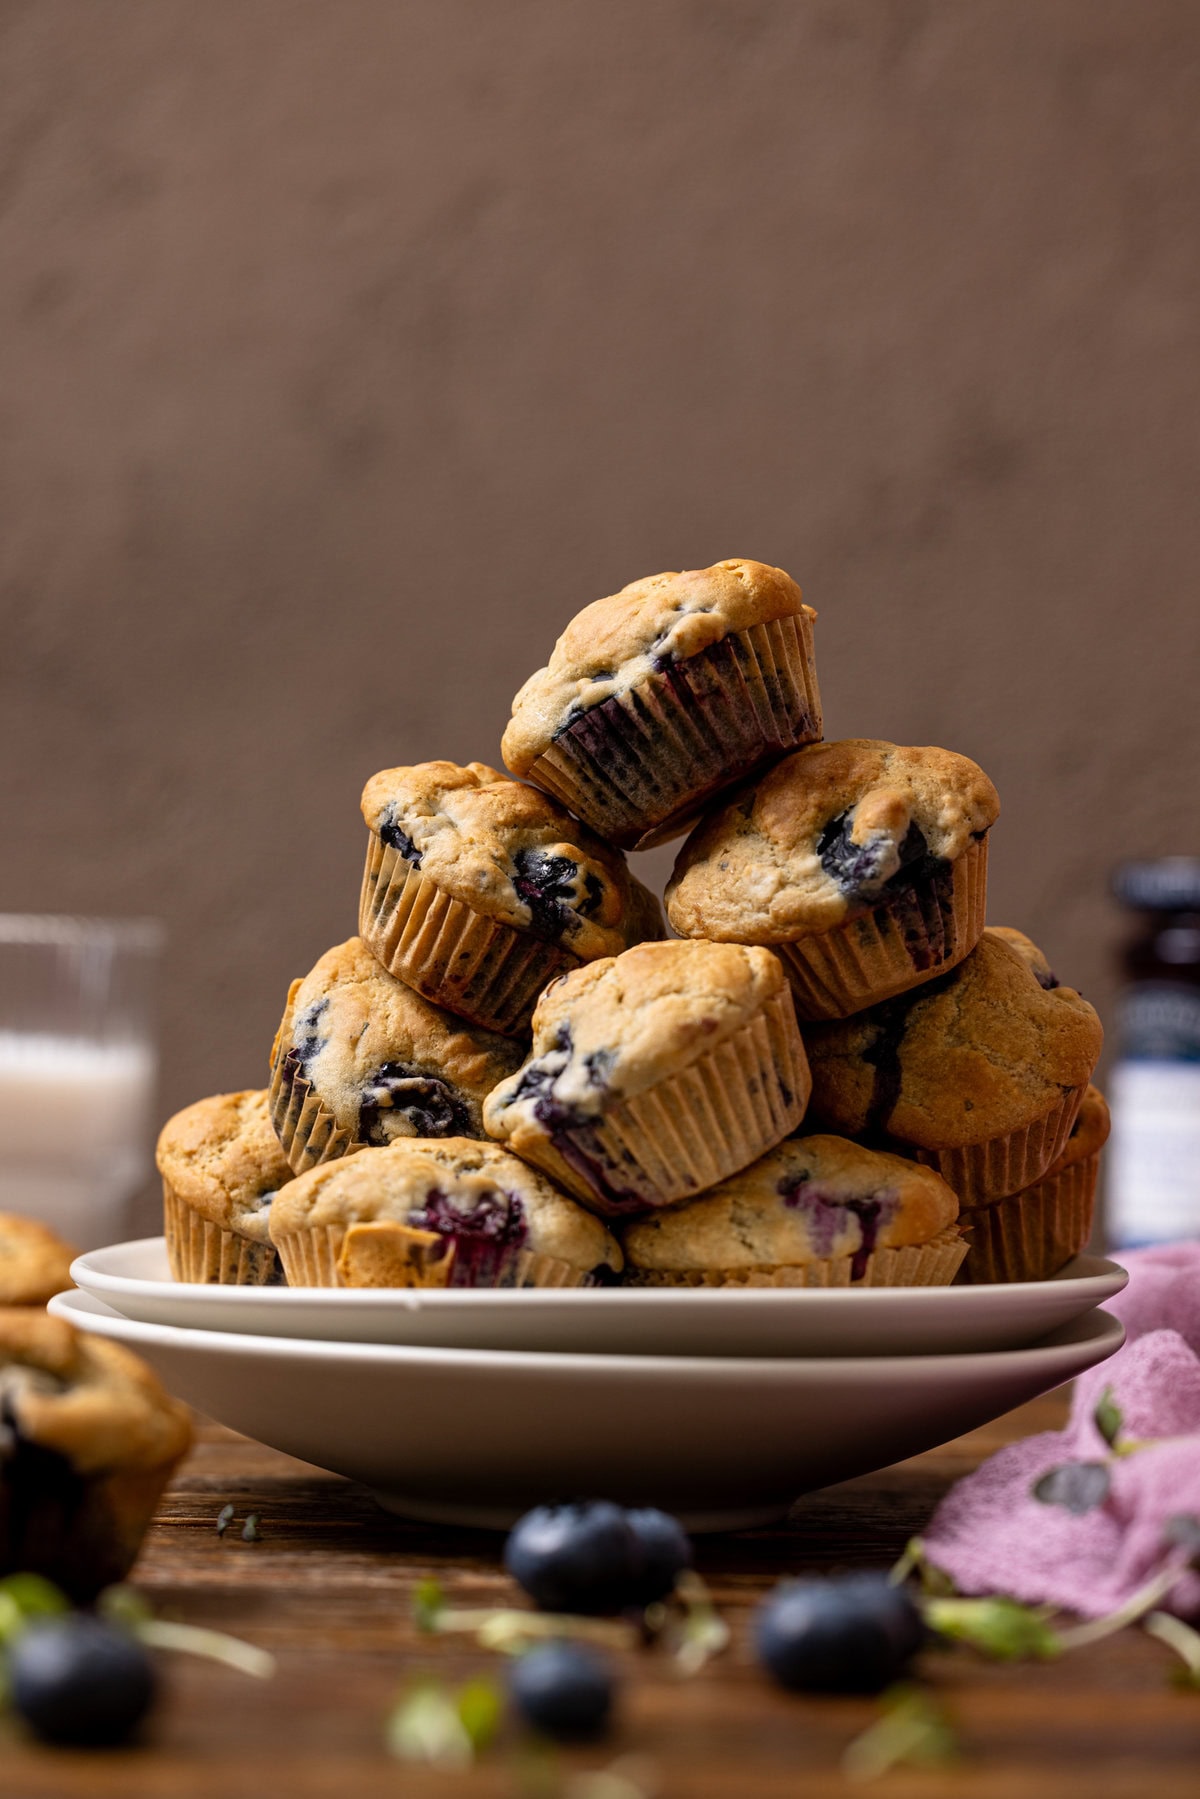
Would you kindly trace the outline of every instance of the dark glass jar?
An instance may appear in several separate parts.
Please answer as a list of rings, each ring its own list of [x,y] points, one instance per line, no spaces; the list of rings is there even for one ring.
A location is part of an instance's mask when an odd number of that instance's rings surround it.
[[[1116,1248],[1200,1236],[1200,858],[1178,857],[1123,865],[1112,880],[1115,897],[1138,916],[1122,954],[1123,989],[1117,1010],[1116,1057],[1109,1079],[1114,1132],[1107,1160],[1107,1216],[1109,1240]]]

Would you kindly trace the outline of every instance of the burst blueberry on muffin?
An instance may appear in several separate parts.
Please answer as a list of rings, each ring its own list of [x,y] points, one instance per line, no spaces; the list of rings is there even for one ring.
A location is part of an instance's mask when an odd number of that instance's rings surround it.
[[[282,1273],[267,1230],[270,1207],[278,1189],[293,1176],[272,1126],[265,1089],[214,1096],[195,1103],[168,1120],[157,1141],[156,1162],[163,1184],[164,1226],[169,1264],[175,1280],[216,1284],[272,1285],[282,1281]]]
[[[428,1002],[381,966],[357,937],[326,952],[306,977],[293,983],[272,1053],[272,1076],[269,1094],[272,1122],[294,1173],[370,1145],[384,1146],[401,1137],[483,1136],[482,1103],[491,1089],[520,1063],[523,1051],[517,1042],[472,1026]]]
[[[123,1347],[79,1332],[42,1311],[0,1310],[0,1575],[26,1571],[45,1576],[82,1604],[128,1573],[170,1474],[191,1443],[191,1429],[186,1408],[168,1396],[150,1370]]]
[[[649,576],[587,607],[574,618],[559,639],[547,666],[534,674],[518,692],[502,745],[503,759],[512,772],[553,794],[602,837],[623,847],[643,846],[677,835],[704,800],[782,753],[820,738],[822,726],[812,647],[814,613],[784,570],[736,558],[705,569]]]
[[[1089,1086],[1063,1151],[1037,1183],[990,1205],[968,1209],[962,1215],[962,1225],[969,1233],[969,1252],[957,1279],[964,1284],[1049,1279],[1085,1248],[1092,1230],[1101,1151],[1111,1129],[1107,1105],[1097,1088]]]
[[[430,762],[382,771],[366,783],[361,806],[370,834],[360,905],[361,938],[389,971],[432,1001],[483,1027],[512,1034],[526,1031],[538,993],[551,979],[584,962],[619,952],[635,942],[664,935],[659,903],[630,873],[620,852],[603,843],[548,796],[481,763]]]
[[[745,1166],[795,1128],[803,1117],[810,1081],[789,990],[778,960],[766,950],[710,942],[651,942],[575,971],[548,987],[535,1010],[533,1054],[521,1070],[501,1083],[485,1102],[484,1120],[489,1133],[544,1170],[593,1209],[609,1215],[639,1213],[689,1197]]]
[[[1092,1007],[1070,986],[1045,986],[1028,957],[989,928],[969,956],[947,974],[850,1018],[806,1026],[805,1040],[813,1076],[812,1117],[836,1132],[903,1149],[938,1169],[966,1207],[982,1206],[1037,1182],[1064,1149],[1102,1046],[1102,1025]]]
[[[620,1247],[602,1224],[533,1169],[493,1143],[454,1137],[436,1141],[411,1139],[310,1170],[290,1185],[272,1220],[272,1232],[292,1285],[360,1287],[439,1287],[584,1286],[613,1282],[622,1266]]]
[[[953,1192],[933,1170],[894,1155],[869,1150],[840,1137],[816,1135],[790,1138],[750,1166],[695,1200],[630,1224],[621,1232],[628,1284],[662,1286],[949,1285],[967,1249],[956,1225],[959,1204]]]
[[[998,814],[999,800],[988,777],[968,758],[935,748],[908,748],[870,739],[819,743],[799,750],[703,819],[683,846],[666,896],[670,923],[684,935],[767,945],[778,953],[789,976],[801,1020],[846,1016],[926,982],[965,958],[985,928],[987,833]]]
[[[54,1231],[37,1221],[13,1214],[0,1214],[0,1306],[44,1306],[54,1295],[71,1287],[70,1265],[76,1254]]]

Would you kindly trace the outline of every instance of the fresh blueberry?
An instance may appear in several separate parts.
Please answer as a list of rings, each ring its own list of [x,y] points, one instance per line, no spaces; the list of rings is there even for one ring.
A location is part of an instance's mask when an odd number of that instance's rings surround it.
[[[43,1741],[62,1745],[101,1746],[125,1741],[150,1709],[158,1690],[155,1672],[147,1651],[130,1633],[86,1614],[70,1614],[30,1625],[12,1644],[8,1665],[11,1702],[15,1711]]]
[[[579,910],[594,909],[600,898],[599,885],[592,875],[583,908],[578,906],[576,886],[579,875],[579,864],[568,857],[548,855],[541,851],[525,848],[515,854],[513,884],[515,891],[531,912],[529,930],[541,939],[551,941],[578,928]]]
[[[576,1741],[601,1736],[610,1719],[614,1693],[613,1677],[606,1663],[590,1649],[565,1641],[539,1645],[517,1659],[509,1676],[509,1688],[515,1707],[528,1724],[549,1736]]]
[[[625,1608],[637,1576],[641,1556],[638,1540],[625,1510],[605,1500],[535,1508],[518,1521],[507,1541],[504,1557],[506,1569],[542,1610],[586,1614],[613,1613]]]
[[[636,1539],[639,1553],[639,1565],[630,1589],[632,1603],[644,1606],[664,1598],[671,1593],[680,1574],[692,1565],[691,1543],[679,1522],[673,1517],[655,1508],[632,1508],[626,1516]]]
[[[397,822],[397,808],[390,804],[381,820],[378,834],[383,843],[397,850],[403,858],[415,867],[420,868],[422,861],[422,852],[417,849],[412,839]]]
[[[808,1579],[782,1583],[758,1609],[755,1631],[758,1654],[772,1675],[785,1687],[806,1691],[875,1693],[897,1680],[919,1647],[924,1633],[920,1615],[908,1595],[881,1575],[863,1573],[829,1580]]]

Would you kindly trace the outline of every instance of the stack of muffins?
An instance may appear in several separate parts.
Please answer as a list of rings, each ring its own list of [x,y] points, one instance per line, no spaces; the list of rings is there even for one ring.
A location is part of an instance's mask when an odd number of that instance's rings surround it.
[[[375,774],[361,798],[368,839],[356,937],[327,951],[289,991],[270,1059],[269,1089],[204,1099],[169,1121],[158,1143],[170,1267],[180,1280],[340,1287],[937,1284],[1047,1278],[1087,1242],[1108,1113],[1090,1080],[1102,1043],[1097,1015],[1019,931],[985,928],[988,834],[999,810],[992,782],[965,756],[865,739],[823,743],[811,611],[783,570],[737,560],[642,580],[582,610],[516,697],[501,749],[508,770],[435,761]],[[661,912],[622,854],[687,832]]]

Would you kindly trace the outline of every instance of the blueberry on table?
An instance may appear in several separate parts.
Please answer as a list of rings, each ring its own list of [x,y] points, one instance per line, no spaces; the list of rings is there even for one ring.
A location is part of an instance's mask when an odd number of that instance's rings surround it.
[[[629,1603],[645,1606],[667,1597],[675,1587],[679,1575],[692,1565],[692,1550],[689,1538],[675,1518],[655,1508],[631,1508],[626,1515],[638,1546],[638,1564],[629,1593]]]
[[[791,1689],[818,1692],[877,1693],[899,1677],[921,1644],[924,1629],[917,1609],[904,1590],[890,1585],[885,1576],[862,1573],[826,1580],[808,1579],[782,1583],[759,1608],[754,1635],[760,1658],[777,1681]]]
[[[606,1663],[595,1652],[564,1640],[537,1646],[517,1659],[509,1676],[509,1687],[514,1706],[527,1723],[548,1736],[563,1739],[581,1740],[598,1737],[605,1730],[611,1715],[614,1691],[613,1677]]]
[[[148,1651],[130,1633],[87,1614],[71,1614],[34,1623],[21,1633],[9,1650],[8,1675],[12,1708],[44,1742],[62,1745],[101,1746],[124,1742],[149,1711],[157,1692],[156,1674]]]
[[[606,1500],[579,1503],[535,1508],[518,1521],[508,1539],[504,1555],[505,1568],[542,1610],[589,1614],[617,1612],[627,1605],[643,1558],[627,1512]]]

